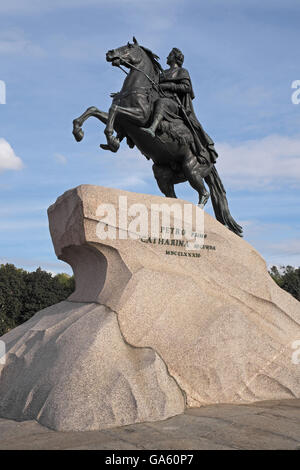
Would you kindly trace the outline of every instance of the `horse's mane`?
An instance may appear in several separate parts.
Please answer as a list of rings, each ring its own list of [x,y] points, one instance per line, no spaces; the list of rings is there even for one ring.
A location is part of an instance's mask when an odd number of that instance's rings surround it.
[[[140,48],[143,49],[150,59],[154,67],[156,73],[164,72],[163,71],[163,70],[159,62],[158,63],[159,58],[160,57],[155,54],[149,49],[143,46],[139,45]]]

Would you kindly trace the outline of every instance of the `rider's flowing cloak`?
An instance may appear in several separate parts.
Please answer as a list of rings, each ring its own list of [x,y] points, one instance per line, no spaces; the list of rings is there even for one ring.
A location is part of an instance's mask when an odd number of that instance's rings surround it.
[[[194,128],[202,146],[202,147],[208,151],[211,163],[215,163],[218,155],[214,147],[214,142],[204,130],[197,118],[194,110],[192,101],[195,97],[189,73],[185,68],[179,67],[177,68],[167,69],[160,75],[160,83],[171,82],[175,84],[177,89],[176,92],[186,113]],[[202,156],[207,156],[202,153],[201,151]],[[182,92],[180,92],[181,86],[182,88]]]

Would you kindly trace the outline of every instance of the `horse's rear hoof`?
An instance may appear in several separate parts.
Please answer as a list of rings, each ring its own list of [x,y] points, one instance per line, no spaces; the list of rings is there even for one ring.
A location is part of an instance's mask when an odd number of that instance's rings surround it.
[[[199,200],[198,206],[203,209],[207,202],[210,196],[211,195],[207,192],[206,194],[202,195],[200,199]]]

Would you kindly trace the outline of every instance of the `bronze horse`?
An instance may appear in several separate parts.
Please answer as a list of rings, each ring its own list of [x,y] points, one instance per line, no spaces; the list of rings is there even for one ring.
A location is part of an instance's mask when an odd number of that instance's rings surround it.
[[[193,133],[182,119],[176,119],[176,127],[163,122],[160,130],[154,138],[141,128],[150,125],[155,101],[160,95],[159,82],[159,76],[162,69],[158,61],[158,57],[148,49],[139,45],[134,37],[134,42],[107,52],[106,57],[107,61],[118,67],[125,66],[130,70],[119,93],[113,94],[113,101],[108,113],[104,112],[93,106],[89,108],[79,117],[73,120],[73,133],[76,140],[81,141],[84,135],[81,127],[85,120],[92,116],[97,118],[106,125],[104,132],[108,143],[100,145],[102,148],[116,153],[122,139],[126,136],[128,144],[131,148],[135,145],[147,159],[151,159],[154,163],[152,168],[159,188],[165,196],[175,198],[174,184],[187,181],[199,193],[199,204],[203,207],[211,195],[211,197],[216,219],[238,235],[242,237],[242,227],[237,224],[230,214],[225,190],[214,164],[210,162],[209,158],[199,158],[193,145]],[[210,190],[209,194],[205,187],[203,178],[207,184]],[[116,130],[116,136],[113,135]]]

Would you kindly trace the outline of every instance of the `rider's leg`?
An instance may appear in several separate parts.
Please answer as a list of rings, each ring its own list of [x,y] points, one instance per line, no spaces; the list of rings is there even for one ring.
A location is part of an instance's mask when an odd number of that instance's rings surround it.
[[[192,187],[198,192],[199,196],[199,200],[198,205],[199,203],[203,208],[209,198],[210,194],[206,189],[201,174],[201,167],[196,157],[190,150],[185,157],[182,166],[183,171],[187,179]]]
[[[147,128],[140,128],[143,130],[148,133],[149,133],[154,139],[157,128],[164,117],[165,116],[165,112],[169,110],[170,111],[175,114],[179,113],[178,112],[178,107],[177,103],[173,100],[168,98],[160,98],[156,100],[154,110],[154,115],[152,124]]]
[[[154,111],[154,115],[152,124],[147,128],[143,128],[141,129],[148,133],[154,138],[155,137],[155,133],[157,128],[164,116],[165,106],[165,101],[162,97],[156,101]]]

